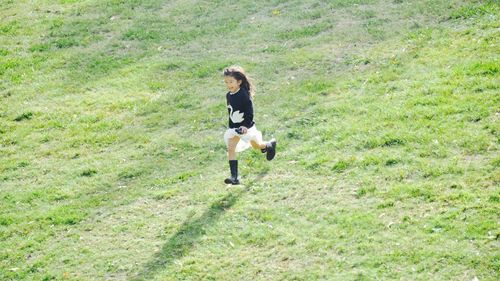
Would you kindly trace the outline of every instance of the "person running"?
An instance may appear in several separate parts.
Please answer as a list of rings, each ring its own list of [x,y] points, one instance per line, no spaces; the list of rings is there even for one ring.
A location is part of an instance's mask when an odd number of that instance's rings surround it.
[[[262,153],[266,153],[267,160],[271,160],[275,157],[277,141],[274,138],[267,142],[262,141],[262,134],[257,128],[254,121],[253,101],[254,93],[254,87],[249,76],[245,72],[243,68],[239,66],[232,66],[225,69],[223,73],[224,77],[224,81],[229,91],[226,95],[227,106],[229,115],[229,124],[224,136],[224,140],[226,144],[231,176],[225,179],[224,183],[236,185],[241,183],[238,174],[238,161],[235,153],[243,151],[251,146],[255,149],[260,149]]]

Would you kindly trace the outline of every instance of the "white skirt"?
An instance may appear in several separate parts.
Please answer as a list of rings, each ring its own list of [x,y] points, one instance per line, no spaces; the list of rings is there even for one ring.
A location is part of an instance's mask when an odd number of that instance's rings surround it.
[[[255,125],[254,125],[250,128],[249,128],[246,134],[241,134],[241,135],[236,132],[235,129],[227,129],[224,135],[224,140],[227,146],[230,139],[236,136],[240,137],[240,141],[238,143],[236,148],[236,152],[240,152],[245,150],[251,147],[250,141],[254,141],[258,144],[262,143],[262,132],[258,131]]]

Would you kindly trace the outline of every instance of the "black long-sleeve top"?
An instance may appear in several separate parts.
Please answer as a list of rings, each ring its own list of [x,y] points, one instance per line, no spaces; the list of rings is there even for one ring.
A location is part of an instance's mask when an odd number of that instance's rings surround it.
[[[226,95],[228,112],[229,114],[229,128],[237,128],[241,126],[245,127],[250,128],[254,125],[253,116],[253,103],[250,95],[247,89],[241,88],[237,93],[231,94],[229,91]]]

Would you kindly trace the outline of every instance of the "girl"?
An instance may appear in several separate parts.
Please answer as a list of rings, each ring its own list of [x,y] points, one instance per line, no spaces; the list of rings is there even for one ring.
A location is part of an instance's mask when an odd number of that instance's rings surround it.
[[[226,95],[227,105],[229,116],[229,127],[225,133],[224,138],[226,144],[231,176],[225,180],[225,184],[231,184],[235,185],[240,183],[238,175],[238,162],[236,159],[236,152],[240,152],[245,150],[251,146],[255,149],[261,149],[262,153],[266,153],[266,157],[269,161],[274,158],[276,150],[276,140],[274,139],[268,142],[262,142],[262,132],[258,131],[253,120],[253,105],[254,87],[249,77],[241,67],[237,66],[232,66],[223,71],[224,81],[229,91]]]

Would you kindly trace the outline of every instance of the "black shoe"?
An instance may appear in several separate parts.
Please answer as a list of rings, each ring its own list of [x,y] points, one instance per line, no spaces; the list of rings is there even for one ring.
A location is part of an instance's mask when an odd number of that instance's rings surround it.
[[[275,157],[276,149],[276,145],[277,143],[275,139],[273,139],[266,145],[267,155],[266,153],[266,158],[269,162],[270,161]]]
[[[228,178],[227,177],[224,181],[224,183],[229,184],[235,185],[239,185],[240,183],[239,179],[232,177]]]

